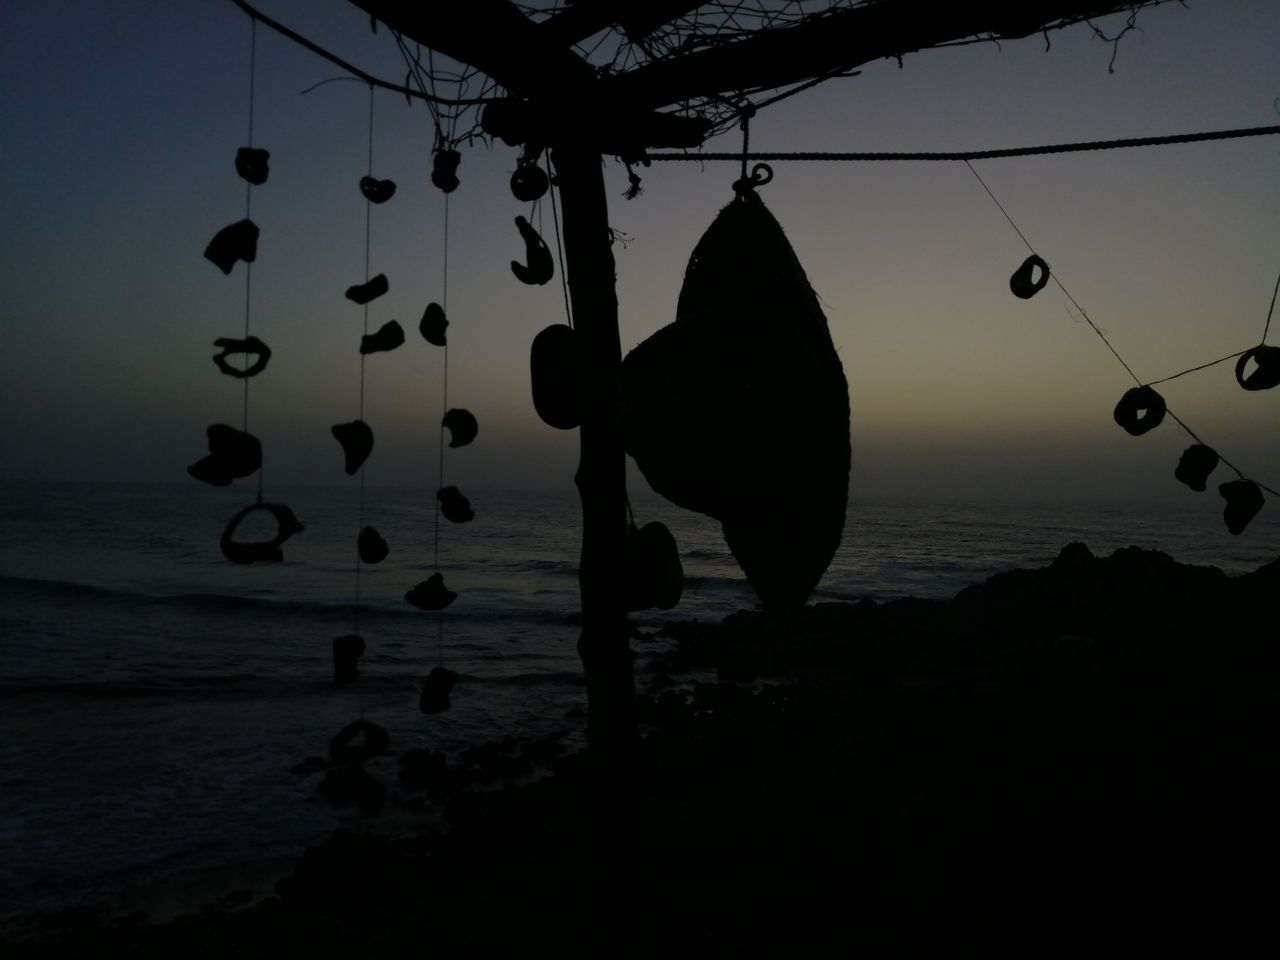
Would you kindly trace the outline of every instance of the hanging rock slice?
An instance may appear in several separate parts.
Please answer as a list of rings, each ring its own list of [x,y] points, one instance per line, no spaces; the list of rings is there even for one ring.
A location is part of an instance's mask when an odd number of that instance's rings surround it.
[[[556,324],[543,329],[533,340],[530,355],[530,378],[534,408],[541,420],[554,428],[566,430],[578,427],[581,422],[583,368],[578,338],[575,330],[563,324]]]
[[[249,476],[261,467],[262,456],[261,445],[255,436],[224,424],[213,424],[206,430],[209,455],[187,468],[190,475],[197,479],[215,486],[227,486],[234,479]]]
[[[386,730],[377,724],[361,719],[348,724],[331,739],[329,746],[329,757],[336,763],[344,765],[359,765],[372,758],[387,752],[391,741]]]
[[[1239,535],[1264,505],[1264,497],[1257,483],[1242,479],[1219,484],[1219,492],[1226,501],[1224,512],[1224,520],[1231,535]]]
[[[235,263],[241,260],[250,263],[255,262],[259,235],[259,229],[250,219],[243,219],[221,229],[209,243],[204,252],[204,256],[216,265],[225,274],[229,275]]]
[[[463,496],[456,486],[448,486],[439,489],[437,495],[443,515],[452,522],[457,523],[468,522],[474,518],[474,513],[467,498]]]
[[[1206,488],[1207,478],[1219,463],[1219,455],[1208,446],[1197,443],[1188,447],[1181,456],[1175,472],[1175,478],[1196,492],[1203,492]]]
[[[433,166],[431,180],[434,185],[446,193],[450,193],[457,189],[460,184],[457,171],[461,158],[460,152],[451,149],[436,151],[433,160]]]
[[[533,202],[544,196],[549,188],[549,181],[546,173],[535,163],[525,163],[521,162],[510,178],[510,188],[515,198],[523,202]]]
[[[428,304],[419,325],[419,332],[429,343],[442,347],[447,345],[446,331],[449,324],[444,309],[437,303],[433,302]]]
[[[457,681],[457,673],[440,666],[436,666],[425,679],[420,696],[420,711],[425,714],[437,714],[450,708],[449,694]]]
[[[356,681],[359,677],[359,661],[365,651],[365,642],[360,635],[345,635],[334,638],[332,645],[332,649],[334,665],[334,682],[339,683],[348,683]]]
[[[263,341],[253,335],[242,339],[230,338],[219,338],[214,341],[214,346],[222,349],[212,358],[221,373],[237,378],[253,377],[264,370],[271,356],[271,350]],[[253,355],[255,359],[251,364],[244,368],[233,367],[227,360],[228,356],[235,354]]]
[[[396,184],[390,179],[382,180],[368,176],[363,176],[360,181],[359,185],[362,195],[372,203],[377,204],[384,203],[392,197],[396,190]]]
[[[366,304],[388,292],[389,286],[387,279],[384,274],[379,274],[363,284],[353,285],[346,290],[345,297],[359,305]]]
[[[626,581],[625,585],[627,610],[632,612],[652,608],[668,610],[676,606],[682,595],[684,582],[683,571],[676,542],[668,528],[660,522],[653,521],[637,529],[633,527],[629,530],[626,542]]]
[[[728,545],[769,613],[784,619],[796,614],[820,579],[840,543],[844,525],[850,462],[848,387],[821,308],[782,229],[752,189],[746,189],[720,212],[692,252],[680,295],[675,322],[651,335],[625,358],[622,373],[621,410],[624,442],[653,489],[675,504],[720,519]]]
[[[550,249],[524,216],[517,216],[514,221],[526,246],[526,264],[522,264],[517,261],[511,261],[511,268],[514,274],[521,282],[531,285],[543,285],[550,281],[554,273],[554,264]]]
[[[405,342],[404,331],[397,321],[393,319],[384,324],[373,334],[362,335],[360,350],[361,355],[366,355],[377,352],[384,352],[394,350]]]
[[[1252,391],[1270,389],[1280,385],[1280,347],[1274,346],[1260,345],[1250,349],[1239,357],[1235,369],[1236,380],[1242,388]],[[1251,359],[1256,364],[1255,368],[1246,376],[1245,369]]]
[[[1022,299],[1029,299],[1046,286],[1050,277],[1050,270],[1046,261],[1038,255],[1032,254],[1023,263],[1010,277],[1010,288],[1014,295]],[[1037,267],[1040,271],[1039,277],[1033,282],[1032,277]]]
[[[341,445],[345,455],[344,469],[348,475],[355,475],[372,451],[374,440],[371,428],[362,419],[335,425],[331,428],[331,432]]]
[[[1161,423],[1166,413],[1166,405],[1164,399],[1152,387],[1144,385],[1131,388],[1124,394],[1115,408],[1113,416],[1117,424],[1134,436],[1139,436],[1153,429]]]
[[[474,440],[478,432],[478,424],[473,414],[468,410],[461,408],[451,408],[445,415],[442,422],[444,427],[450,430],[451,437],[449,447],[454,448],[466,446]]]
[[[389,546],[376,529],[370,526],[366,526],[360,532],[357,539],[358,556],[363,563],[372,565],[381,562],[389,554]]]
[[[450,591],[445,586],[442,576],[438,571],[405,593],[405,600],[412,605],[425,611],[437,611],[448,607],[457,597],[456,592]]]
[[[305,529],[288,506],[282,504],[259,502],[242,509],[229,523],[222,536],[220,546],[225,557],[233,562],[246,565],[257,562],[279,562],[284,558],[280,547],[295,533],[301,532]],[[234,539],[239,524],[250,514],[257,511],[266,511],[272,515],[277,525],[276,537],[269,541],[240,542]]]
[[[265,183],[269,175],[269,152],[264,149],[248,147],[242,147],[237,150],[235,165],[238,175],[251,184],[258,185]]]

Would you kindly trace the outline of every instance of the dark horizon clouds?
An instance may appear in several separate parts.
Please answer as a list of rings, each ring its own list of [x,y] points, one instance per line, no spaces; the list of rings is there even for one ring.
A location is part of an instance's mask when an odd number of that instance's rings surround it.
[[[243,215],[244,191],[231,163],[246,135],[249,20],[227,0],[8,5],[0,18],[4,238],[0,243],[5,338],[0,397],[6,445],[0,477],[177,481],[203,452],[207,424],[240,422],[240,384],[216,373],[212,340],[243,330],[243,267],[226,278],[200,255],[212,233]],[[1054,287],[1020,302],[1006,284],[1027,251],[963,164],[779,164],[761,195],[784,228],[824,306],[851,388],[854,496],[1023,499],[1185,498],[1189,509],[1210,509],[1171,477],[1179,453],[1190,441],[1172,422],[1139,439],[1116,427],[1110,411],[1132,381]],[[1143,12],[1116,54],[1084,26],[1043,38],[925,52],[878,64],[762,111],[751,126],[755,150],[956,150],[1277,124],[1279,6],[1260,0],[1228,0],[1189,9],[1174,3]],[[975,163],[1033,244],[1143,380],[1156,379],[1258,343],[1280,260],[1279,137],[1240,141]],[[273,348],[271,368],[252,383],[250,427],[264,442],[265,481],[346,482],[329,426],[357,415],[361,314],[341,293],[364,278],[364,203],[369,97],[366,85],[347,81],[299,92],[337,73],[330,64],[259,28],[254,143],[271,151],[271,179],[254,193],[253,217],[263,231],[253,275],[253,330]],[[537,421],[528,392],[528,347],[536,332],[564,318],[559,279],[535,289],[517,283],[507,265],[523,253],[513,217],[530,213],[506,189],[516,149],[464,144],[460,187],[449,201],[450,402],[477,413],[480,437],[447,461],[451,477],[463,485],[556,487],[571,484],[578,438]],[[415,333],[425,303],[442,298],[443,197],[429,182],[432,131],[426,110],[385,91],[375,94],[374,175],[397,181],[396,197],[372,211],[372,270],[389,276],[391,292],[370,306],[371,330],[394,317],[411,335],[401,349],[367,358],[366,416],[377,436],[368,482],[434,484],[442,358]],[[657,163],[642,170],[644,194],[627,202],[625,170],[607,160],[612,225],[627,238],[615,248],[624,350],[671,320],[688,252],[732,191],[733,164]],[[1242,392],[1225,364],[1160,387],[1172,409],[1251,477],[1280,484],[1280,394]],[[381,76],[398,81],[404,72],[391,38],[348,3],[261,2],[262,10]],[[733,133],[708,144],[710,150],[738,149]],[[542,210],[543,236],[554,235],[550,208]],[[759,456],[772,456],[773,438],[760,436]]]

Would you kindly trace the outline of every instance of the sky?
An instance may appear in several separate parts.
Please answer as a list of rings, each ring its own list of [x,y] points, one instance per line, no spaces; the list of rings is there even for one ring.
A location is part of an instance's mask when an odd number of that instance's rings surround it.
[[[212,365],[214,338],[241,335],[244,322],[243,264],[228,278],[201,256],[214,232],[244,215],[244,185],[232,168],[248,126],[249,19],[228,0],[11,2],[0,7],[1,163],[0,312],[6,343],[0,355],[0,478],[186,481],[185,467],[204,455],[207,424],[240,422],[241,387]],[[1138,439],[1116,426],[1111,409],[1133,381],[1054,286],[1023,302],[1007,286],[1028,251],[963,163],[779,164],[761,196],[785,229],[821,300],[850,385],[854,498],[1122,502],[1155,497],[1202,507],[1171,475],[1188,438],[1171,422]],[[1084,25],[1043,38],[929,51],[880,63],[764,110],[751,123],[751,146],[759,151],[962,150],[1280,124],[1280,5],[1270,0],[1203,0],[1146,10],[1115,53]],[[1259,343],[1280,260],[1280,136],[1236,141],[974,163],[1014,220],[1142,380],[1154,380]],[[263,231],[252,275],[252,330],[274,350],[268,371],[252,381],[250,428],[265,445],[264,484],[346,482],[330,425],[358,416],[362,314],[342,293],[364,278],[364,201],[357,188],[368,159],[369,91],[361,82],[315,83],[340,75],[334,66],[259,26],[253,141],[271,152],[271,179],[253,192],[253,218]],[[477,414],[480,438],[447,459],[449,480],[474,487],[570,487],[578,436],[540,423],[529,399],[528,349],[536,332],[565,318],[560,282],[527,288],[507,266],[524,252],[512,219],[528,212],[507,190],[517,148],[478,143],[463,147],[460,189],[450,197],[448,242],[449,402]],[[397,318],[410,338],[403,348],[367,358],[365,414],[378,439],[366,482],[434,486],[443,356],[415,332],[425,304],[444,297],[444,196],[429,183],[432,131],[428,111],[389,91],[374,96],[373,174],[397,181],[397,196],[372,212],[371,263],[392,288],[369,308],[371,329]],[[642,170],[644,193],[628,202],[624,168],[606,163],[611,222],[626,240],[615,247],[624,351],[671,321],[689,251],[732,192],[733,164],[657,163]],[[1160,387],[1173,411],[1250,477],[1280,487],[1280,391],[1246,393],[1226,363]],[[399,83],[405,71],[387,30],[371,33],[366,15],[339,0],[260,0],[260,9],[373,73]],[[709,150],[739,150],[741,136],[732,132],[707,144]],[[769,457],[773,438],[759,437],[758,456]]]

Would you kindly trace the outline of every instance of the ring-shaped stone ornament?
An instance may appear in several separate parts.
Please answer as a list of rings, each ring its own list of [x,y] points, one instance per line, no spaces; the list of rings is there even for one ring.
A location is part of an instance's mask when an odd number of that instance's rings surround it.
[[[1259,345],[1246,351],[1239,357],[1235,369],[1235,376],[1240,386],[1246,390],[1255,391],[1273,388],[1280,384],[1280,346]],[[1246,376],[1244,370],[1250,358],[1256,362],[1256,368]]]
[[[245,378],[255,376],[265,368],[271,356],[271,350],[264,342],[255,336],[250,336],[242,339],[230,338],[219,338],[214,341],[214,346],[221,348],[221,352],[212,358],[222,373],[237,378]],[[237,368],[228,363],[227,357],[234,354],[254,355],[256,359],[244,369]]]
[[[1022,299],[1029,299],[1046,286],[1050,277],[1050,268],[1046,261],[1037,254],[1031,254],[1011,276],[1009,282],[1011,291],[1016,296]],[[1039,279],[1033,282],[1032,275],[1037,266],[1041,272]]]
[[[233,562],[245,565],[257,562],[279,562],[284,559],[280,548],[289,537],[305,529],[288,506],[274,503],[258,502],[243,509],[233,517],[222,534],[220,547],[225,557]],[[251,513],[260,510],[270,512],[278,525],[276,535],[272,540],[245,542],[234,540],[235,532],[242,521]]]
[[[385,728],[366,720],[361,719],[348,724],[331,739],[329,746],[330,757],[335,763],[347,765],[358,765],[373,757],[386,752],[391,742]],[[360,744],[354,743],[355,739],[363,735]]]
[[[1166,413],[1166,404],[1163,398],[1150,386],[1143,385],[1131,388],[1124,394],[1114,410],[1114,420],[1132,436],[1139,436],[1153,429],[1161,423]]]

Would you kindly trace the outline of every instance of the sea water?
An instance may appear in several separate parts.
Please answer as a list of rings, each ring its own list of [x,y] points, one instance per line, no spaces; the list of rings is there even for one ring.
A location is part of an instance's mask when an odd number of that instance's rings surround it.
[[[268,500],[287,503],[306,527],[284,546],[284,563],[243,567],[224,561],[217,546],[224,524],[253,497],[246,487],[3,483],[0,491],[0,850],[0,911],[46,909],[104,897],[109,891],[201,867],[296,854],[338,826],[364,822],[365,814],[326,803],[315,794],[316,778],[290,772],[306,755],[324,755],[330,736],[361,714],[387,728],[397,752],[417,747],[450,752],[493,739],[557,735],[570,747],[582,740],[586,697],[577,652],[580,519],[576,493],[468,491],[477,517],[467,525],[441,524],[438,567],[459,599],[443,614],[425,613],[406,604],[403,593],[437,569],[436,506],[429,490],[299,487],[268,490]],[[812,601],[946,597],[1003,569],[1044,566],[1067,541],[1082,540],[1099,556],[1131,543],[1237,574],[1254,569],[1280,553],[1280,522],[1263,512],[1241,538],[1226,534],[1217,506],[982,505],[868,502],[853,499],[844,542]],[[686,593],[677,609],[632,617],[645,633],[673,620],[717,621],[756,602],[712,521],[647,496],[633,499],[637,523],[662,519],[677,537],[686,574]],[[416,708],[420,678],[439,662],[460,674],[449,712],[424,717]],[[354,631],[368,643],[359,684],[339,686],[332,681],[331,638]],[[387,560],[356,572],[353,541],[362,523],[374,525],[392,545]],[[642,676],[663,642],[635,642]],[[399,799],[393,759],[375,771]]]

